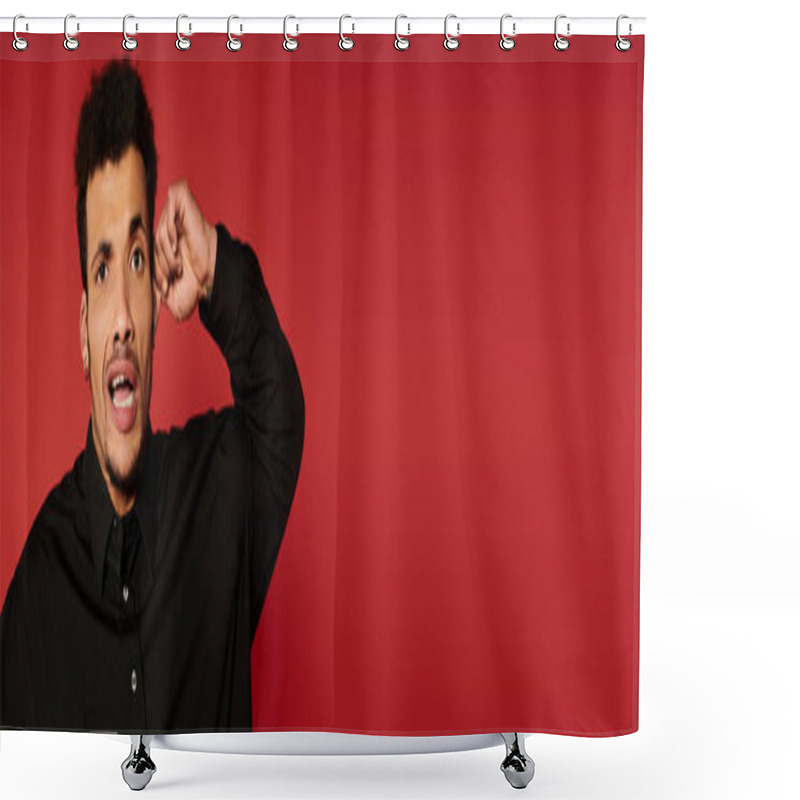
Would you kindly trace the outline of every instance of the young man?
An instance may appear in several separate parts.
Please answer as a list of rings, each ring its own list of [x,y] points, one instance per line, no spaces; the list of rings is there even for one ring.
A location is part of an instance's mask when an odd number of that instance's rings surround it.
[[[304,434],[304,400],[298,373],[252,249],[232,238],[224,226],[207,223],[186,182],[172,184],[155,231],[156,156],[151,115],[138,74],[122,60],[95,76],[82,108],[76,146],[77,215],[83,288],[80,307],[80,340],[85,375],[91,388],[91,414],[85,449],[39,510],[10,585],[0,619],[0,727],[103,730],[132,733],[251,729],[250,648],[284,531],[299,474]],[[178,320],[186,320],[198,307],[201,320],[223,353],[230,371],[234,406],[191,419],[182,429],[152,433],[149,421],[154,336],[161,304]]]

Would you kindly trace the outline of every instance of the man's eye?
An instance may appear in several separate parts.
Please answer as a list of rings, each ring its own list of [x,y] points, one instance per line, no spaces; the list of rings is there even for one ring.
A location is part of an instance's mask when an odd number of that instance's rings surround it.
[[[104,281],[107,274],[107,266],[105,261],[100,263],[96,272],[95,280],[99,283]]]
[[[133,253],[132,258],[132,265],[134,270],[138,272],[143,269],[144,265],[144,256],[142,251],[140,248],[136,248]]]

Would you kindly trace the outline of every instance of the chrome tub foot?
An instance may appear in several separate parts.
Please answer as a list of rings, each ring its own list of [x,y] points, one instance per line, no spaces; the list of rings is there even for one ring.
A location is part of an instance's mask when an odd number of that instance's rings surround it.
[[[129,756],[122,762],[121,767],[123,778],[131,789],[137,791],[144,789],[148,784],[156,770],[156,766],[150,756],[150,745],[153,735],[131,735],[131,748]]]
[[[511,786],[518,789],[524,789],[534,777],[535,767],[534,761],[525,751],[523,735],[518,733],[502,733],[506,748],[506,757],[503,761],[500,768]]]

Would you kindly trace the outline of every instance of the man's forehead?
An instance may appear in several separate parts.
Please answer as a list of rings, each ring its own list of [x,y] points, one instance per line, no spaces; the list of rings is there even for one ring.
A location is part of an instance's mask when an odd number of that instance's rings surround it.
[[[130,146],[117,163],[109,160],[93,172],[88,182],[86,199],[87,237],[92,250],[99,240],[125,240],[134,233],[134,227],[140,227],[147,234],[147,213],[146,185],[143,161],[137,149]],[[137,218],[142,222],[140,226],[132,225]]]

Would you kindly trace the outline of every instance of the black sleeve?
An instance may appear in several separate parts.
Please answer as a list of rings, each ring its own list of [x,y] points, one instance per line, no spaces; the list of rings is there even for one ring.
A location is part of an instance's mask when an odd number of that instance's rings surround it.
[[[304,399],[299,375],[291,350],[281,329],[255,254],[249,246],[231,237],[224,225],[218,222],[215,273],[210,300],[201,301],[199,311],[201,320],[221,350],[229,369],[235,408],[242,414],[250,441],[250,507],[248,515],[251,532],[251,603],[252,637],[260,615],[297,484],[303,447],[305,418]]]
[[[26,545],[9,588],[0,615],[0,726],[15,728],[33,727],[42,720],[41,698],[47,695],[47,665],[41,637],[42,619],[36,600],[37,595],[30,579],[27,557],[29,549]]]

